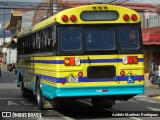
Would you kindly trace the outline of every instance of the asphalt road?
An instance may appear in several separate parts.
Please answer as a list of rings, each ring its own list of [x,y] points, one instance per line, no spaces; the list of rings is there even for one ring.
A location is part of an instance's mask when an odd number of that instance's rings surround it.
[[[102,119],[117,120],[148,120],[152,119],[149,117],[145,117],[141,114],[150,115],[156,115],[159,110],[160,112],[160,101],[150,97],[148,97],[148,94],[151,94],[157,92],[155,91],[160,91],[160,89],[154,88],[146,88],[146,94],[140,95],[138,95],[134,97],[128,101],[117,101],[115,105],[110,109],[106,109],[96,110],[93,108],[89,99],[78,100],[65,103],[64,104],[63,108],[55,109],[48,109],[41,111],[37,110],[37,106],[33,95],[30,99],[22,98],[20,90],[21,89],[16,87],[16,76],[13,72],[9,72],[4,69],[2,69],[2,77],[0,77],[0,108],[1,114],[4,112],[11,112],[13,118],[7,117],[0,118],[0,119],[7,120],[52,120],[65,120],[86,119],[91,119],[95,120],[99,119],[104,120]],[[160,117],[152,117],[153,120],[159,120]],[[35,113],[39,116],[31,116],[32,113]],[[21,114],[15,114],[12,112],[16,112]],[[3,113],[4,117],[7,113]],[[22,116],[16,117],[16,115],[20,115]],[[25,117],[26,112],[27,113],[27,117]],[[121,116],[125,115],[124,116],[126,117],[119,117]],[[144,113],[145,110],[148,113]],[[144,117],[139,117],[142,115]],[[39,117],[41,115],[43,117]],[[129,116],[126,115],[131,115]]]

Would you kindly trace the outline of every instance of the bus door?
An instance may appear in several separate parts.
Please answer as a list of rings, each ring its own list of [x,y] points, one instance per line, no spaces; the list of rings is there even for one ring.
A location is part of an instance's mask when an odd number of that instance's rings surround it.
[[[117,50],[116,46],[115,33],[113,29],[109,29],[102,27],[98,29],[96,27],[92,29],[86,29],[85,32],[85,65],[86,73],[87,79],[86,77],[86,82],[92,82],[109,81],[107,82],[116,80],[117,61]]]

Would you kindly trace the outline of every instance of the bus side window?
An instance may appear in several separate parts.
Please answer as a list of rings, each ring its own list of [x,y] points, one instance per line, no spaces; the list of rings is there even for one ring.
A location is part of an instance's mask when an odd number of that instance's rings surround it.
[[[41,46],[41,35],[40,31],[36,33],[36,44],[37,48],[36,46],[36,52],[40,52]]]
[[[52,35],[51,48],[52,52],[55,48],[53,47],[57,47],[54,45],[56,45],[56,41],[55,36],[56,38],[56,32],[55,34],[56,30],[56,29],[53,25],[52,28]]]
[[[44,48],[43,48],[45,53],[46,51],[47,53],[47,39],[48,35],[47,30],[46,28],[43,33],[44,37],[43,40],[44,38]]]
[[[48,47],[49,35],[49,28],[47,28],[46,33],[46,38],[44,39],[46,39],[45,43],[46,41],[46,47],[45,45],[46,48],[47,53],[49,51]]]
[[[26,54],[26,49],[25,51],[26,47],[26,35],[24,38],[24,54]]]
[[[30,54],[32,49],[31,44],[31,35],[29,35],[28,44],[28,54]]]
[[[51,29],[49,27],[47,30],[48,34],[47,44],[47,48],[49,52],[50,51],[50,47],[51,35]]]
[[[42,41],[42,39],[41,30],[39,33],[39,42],[38,40],[39,44],[39,52],[41,52],[42,44],[41,45]]]
[[[41,46],[41,52],[45,52],[46,51],[45,48],[45,39],[46,33],[46,29],[42,31],[42,35]]]
[[[36,52],[35,51],[36,42],[35,44],[36,40],[35,42],[36,38],[35,40],[35,33],[33,33],[31,37],[32,37],[32,44],[31,42],[32,46],[31,44],[32,48],[31,54],[32,53]]]
[[[36,32],[36,39],[35,52],[39,51],[38,50],[38,45],[39,47],[38,42],[38,32]]]
[[[53,51],[56,51],[57,47],[56,40],[56,26],[53,26],[53,34],[52,32],[53,36]]]

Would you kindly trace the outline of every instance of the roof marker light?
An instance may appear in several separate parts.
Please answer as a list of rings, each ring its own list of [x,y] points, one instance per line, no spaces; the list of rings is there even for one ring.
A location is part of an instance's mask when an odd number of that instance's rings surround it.
[[[107,9],[107,7],[105,6],[102,8]]]
[[[94,6],[91,8],[96,9],[96,7]]]
[[[102,7],[100,6],[98,6],[98,9],[102,9]]]

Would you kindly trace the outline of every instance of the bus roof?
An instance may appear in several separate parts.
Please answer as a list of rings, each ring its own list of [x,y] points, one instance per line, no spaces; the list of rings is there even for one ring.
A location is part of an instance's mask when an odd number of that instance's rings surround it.
[[[98,24],[123,24],[136,23],[140,22],[140,18],[139,14],[135,11],[128,8],[126,8],[121,6],[102,4],[95,4],[91,5],[86,5],[77,7],[64,10],[60,12],[59,12],[53,16],[42,21],[31,27],[25,31],[20,33],[18,36],[20,37],[31,32],[33,32],[48,26],[55,23],[56,22],[60,24]],[[67,16],[68,18],[68,20],[64,22],[62,19],[63,16]],[[76,17],[76,21],[74,21],[74,22],[70,20],[73,15]],[[132,20],[131,17],[132,15],[136,15],[137,19],[136,20]],[[129,18],[126,22],[124,19],[124,15],[128,15]],[[100,12],[100,16],[96,16],[99,14]]]

